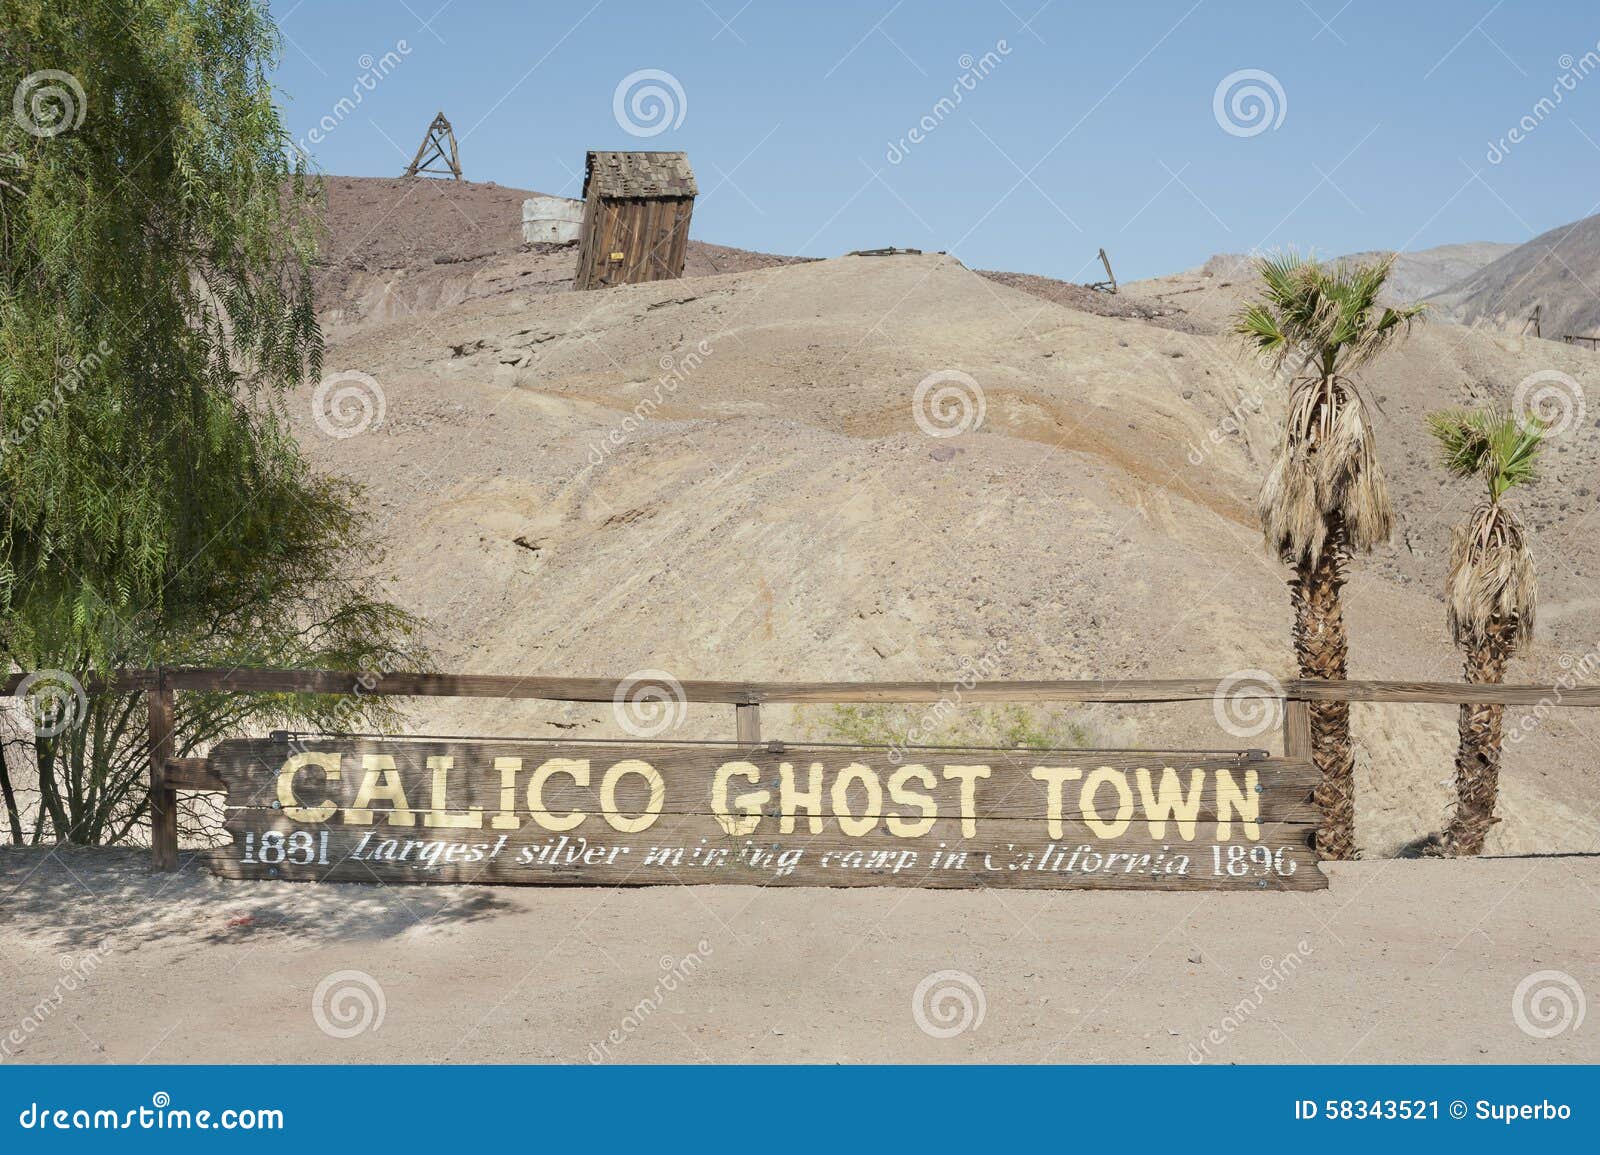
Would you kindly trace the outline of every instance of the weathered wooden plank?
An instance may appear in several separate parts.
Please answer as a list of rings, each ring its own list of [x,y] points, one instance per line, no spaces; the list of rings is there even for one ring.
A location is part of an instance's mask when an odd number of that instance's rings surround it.
[[[892,754],[887,749],[822,747],[676,746],[532,741],[356,738],[280,739],[232,739],[216,744],[209,758],[212,774],[227,782],[230,808],[328,808],[329,816],[401,805],[425,825],[431,813],[462,815],[477,811],[476,826],[520,822],[528,816],[673,814],[756,813],[776,818],[782,812],[863,819],[923,813],[923,797],[942,814],[969,812],[979,819],[1046,819],[1052,810],[1070,819],[1119,808],[1125,798],[1141,813],[1197,794],[1192,815],[1200,821],[1216,820],[1223,792],[1237,810],[1236,792],[1249,792],[1246,801],[1263,821],[1309,821],[1317,816],[1309,797],[1318,777],[1308,762],[1233,753],[921,750]],[[378,784],[388,793],[376,806],[367,791]],[[1085,785],[1104,769],[1090,794]],[[434,826],[465,821],[440,818]]]
[[[759,744],[761,740],[760,706],[756,704],[740,704],[735,706],[737,744],[744,746],[753,746]]]
[[[478,697],[594,702],[613,702],[622,679],[507,675],[419,674],[325,671],[192,668],[163,671],[167,686],[180,690],[206,691]],[[1312,681],[1284,681],[1284,696],[1293,699],[1439,704],[1481,703],[1511,705],[1600,706],[1600,686],[1506,685],[1445,682]],[[914,703],[939,701],[952,695],[950,682],[765,682],[694,680],[680,682],[684,701],[695,703]],[[960,688],[963,702],[1107,702],[1150,703],[1212,700],[1220,687],[1218,679],[998,680]],[[110,677],[87,679],[85,688],[139,691],[155,687],[155,671],[127,670]],[[25,675],[18,673],[5,679],[6,693],[13,693]]]
[[[161,771],[161,785],[168,789],[220,793],[227,793],[227,783],[212,769],[208,758],[175,758],[167,761]]]
[[[977,836],[965,836],[959,819],[942,820],[928,837],[898,839],[880,830],[857,838],[836,833],[729,837],[707,815],[674,815],[649,832],[550,832],[529,824],[515,831],[413,831],[381,827],[308,829],[276,811],[254,809],[231,812],[228,821],[236,845],[213,853],[212,868],[227,877],[313,881],[631,886],[706,884],[857,886],[1234,890],[1318,890],[1327,887],[1309,844],[1312,828],[1308,823],[1262,826],[1258,842],[1244,839],[1238,823],[1223,837],[1214,824],[1200,824],[1193,840],[1156,840],[1143,835],[1104,840],[1071,823],[1054,839],[1032,822],[999,821]]]
[[[1463,703],[1501,704],[1510,706],[1547,704],[1553,706],[1600,707],[1600,686],[1504,685],[1476,683],[1355,680],[1349,681],[1295,680],[1283,683],[1286,696],[1313,701],[1340,701],[1455,705]]]
[[[1309,760],[1312,754],[1311,741],[1311,724],[1308,702],[1298,699],[1292,699],[1285,702],[1283,724],[1284,748],[1285,756],[1292,759]]]

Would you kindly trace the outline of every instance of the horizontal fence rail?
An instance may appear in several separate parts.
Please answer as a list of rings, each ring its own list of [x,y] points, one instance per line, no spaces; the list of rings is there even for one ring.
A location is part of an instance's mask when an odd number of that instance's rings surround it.
[[[628,683],[626,679],[504,675],[377,673],[299,670],[177,668],[156,670],[126,670],[85,683],[88,690],[348,694],[529,699],[593,703],[614,701]],[[689,680],[678,682],[686,702],[740,705],[822,703],[935,703],[959,689],[962,701],[1147,703],[1204,701],[1228,694],[1229,679],[992,680],[958,684],[949,681],[855,682],[780,682]],[[1429,704],[1537,705],[1555,698],[1562,706],[1600,707],[1600,687],[1424,681],[1343,680],[1331,681],[1289,679],[1275,685],[1254,683],[1253,695],[1294,700]],[[5,694],[13,693],[26,675],[16,674],[6,679]]]
[[[734,706],[736,745],[750,749],[762,745],[760,711],[762,704],[926,703],[958,696],[962,702],[1012,702],[1175,703],[1245,697],[1282,702],[1284,757],[1305,762],[1311,756],[1310,703],[1324,701],[1412,704],[1600,707],[1600,687],[1413,681],[1261,679],[1242,688],[1236,674],[1220,679],[1129,679],[1103,680],[831,682],[681,681],[672,688],[681,701]],[[637,684],[633,679],[261,669],[161,668],[121,671],[87,680],[86,691],[145,692],[149,711],[150,797],[153,861],[157,871],[177,869],[177,791],[217,792],[226,789],[209,758],[175,758],[172,728],[175,692],[472,697],[599,703],[619,701]],[[15,694],[26,674],[8,676],[4,693]]]

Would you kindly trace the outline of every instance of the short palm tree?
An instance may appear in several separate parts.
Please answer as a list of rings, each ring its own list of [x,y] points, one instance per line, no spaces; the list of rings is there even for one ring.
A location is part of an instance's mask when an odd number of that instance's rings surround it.
[[[1457,478],[1479,478],[1487,484],[1487,497],[1453,533],[1447,592],[1448,623],[1454,642],[1465,652],[1465,677],[1473,683],[1501,683],[1509,657],[1531,643],[1537,597],[1534,565],[1520,521],[1501,499],[1512,486],[1533,480],[1545,427],[1536,419],[1521,421],[1505,411],[1455,411],[1436,412],[1429,420],[1431,430],[1442,446],[1444,467]],[[1457,806],[1449,827],[1430,849],[1453,855],[1480,854],[1495,813],[1501,756],[1503,706],[1465,703],[1460,709],[1456,778]]]
[[[1346,675],[1348,645],[1340,598],[1345,566],[1353,551],[1368,552],[1389,538],[1392,516],[1387,489],[1377,458],[1366,406],[1350,375],[1373,360],[1421,314],[1423,306],[1389,307],[1377,303],[1393,258],[1368,264],[1328,264],[1290,254],[1257,261],[1262,296],[1236,316],[1235,331],[1277,372],[1287,371],[1292,379],[1284,432],[1257,500],[1258,514],[1268,547],[1296,572],[1289,584],[1295,614],[1294,643],[1301,678],[1343,680]],[[1316,846],[1325,859],[1355,857],[1353,756],[1347,702],[1311,703],[1312,758],[1322,778],[1314,796],[1323,816]]]

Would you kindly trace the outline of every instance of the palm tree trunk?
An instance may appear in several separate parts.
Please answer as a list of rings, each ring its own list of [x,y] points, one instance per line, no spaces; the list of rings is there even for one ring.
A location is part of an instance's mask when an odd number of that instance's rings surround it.
[[[1302,679],[1345,680],[1348,645],[1340,598],[1346,555],[1345,532],[1341,521],[1332,524],[1323,553],[1316,563],[1300,562],[1289,585],[1295,613],[1294,646]],[[1321,777],[1313,795],[1322,817],[1315,846],[1323,859],[1342,860],[1355,858],[1354,757],[1350,738],[1348,702],[1314,702],[1309,705],[1313,762]]]
[[[1489,828],[1498,820],[1494,815],[1497,799],[1502,747],[1503,705],[1464,704],[1460,707],[1458,752],[1456,760],[1457,808],[1443,839],[1446,854],[1457,856],[1481,854]],[[1514,642],[1514,626],[1497,618],[1488,628],[1486,638],[1467,649],[1464,667],[1468,683],[1501,683]]]

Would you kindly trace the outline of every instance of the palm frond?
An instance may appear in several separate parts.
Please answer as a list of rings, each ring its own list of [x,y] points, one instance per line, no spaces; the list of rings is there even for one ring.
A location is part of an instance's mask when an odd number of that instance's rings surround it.
[[[1492,636],[1494,625],[1511,625],[1512,647],[1520,649],[1532,642],[1537,602],[1537,584],[1534,564],[1521,523],[1509,508],[1494,500],[1480,503],[1467,522],[1453,531],[1450,570],[1447,582],[1447,621],[1453,640],[1461,647],[1481,645]]]
[[[1494,409],[1438,411],[1428,417],[1429,429],[1440,443],[1443,466],[1457,478],[1481,477],[1487,485],[1491,502],[1496,502],[1510,488],[1536,479],[1538,456],[1547,427],[1536,416],[1522,422],[1509,412]]]
[[[1318,365],[1324,374],[1349,373],[1372,360],[1425,313],[1426,305],[1414,304],[1397,307],[1379,305],[1379,298],[1392,270],[1394,256],[1368,263],[1340,262],[1330,265],[1313,258],[1290,253],[1260,258],[1254,266],[1261,285],[1261,297],[1235,316],[1234,332],[1276,368],[1298,354],[1306,363]]]

